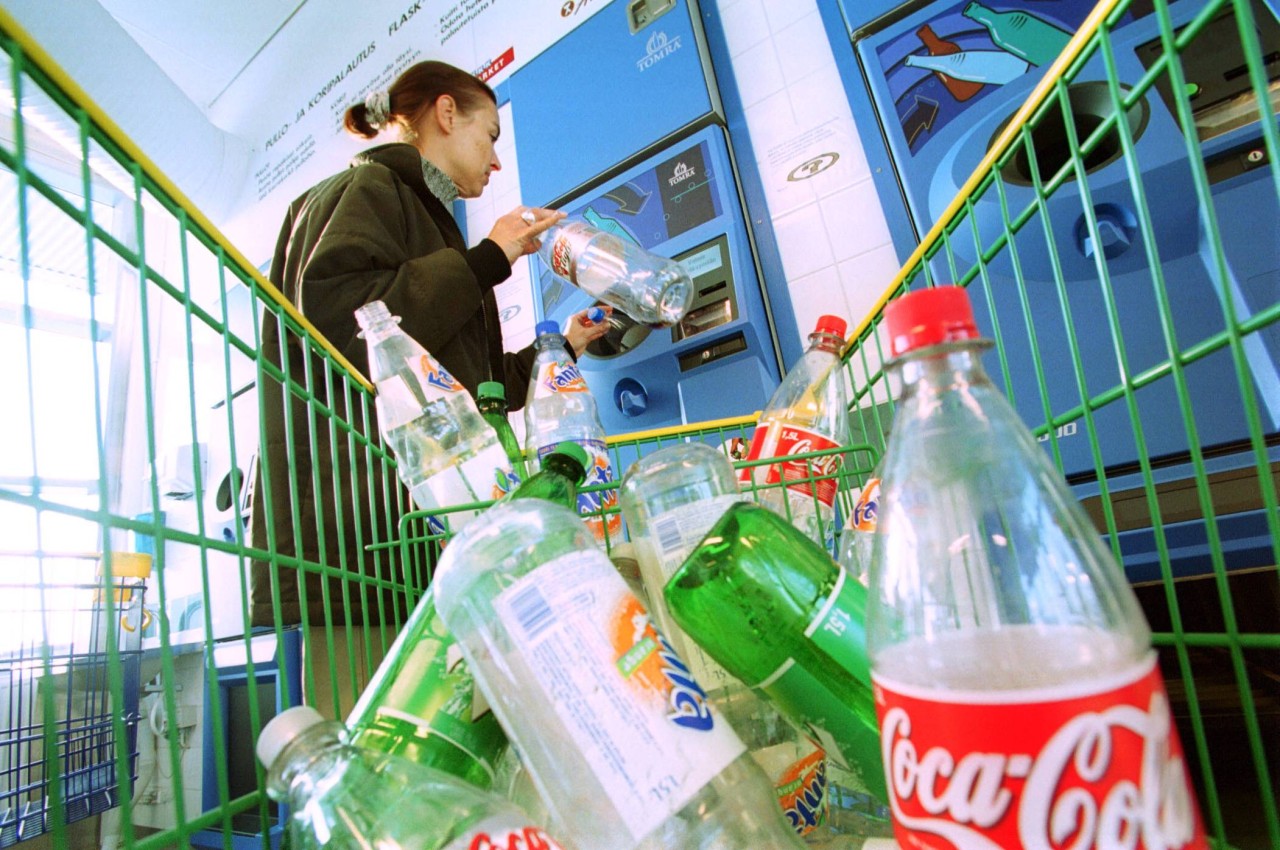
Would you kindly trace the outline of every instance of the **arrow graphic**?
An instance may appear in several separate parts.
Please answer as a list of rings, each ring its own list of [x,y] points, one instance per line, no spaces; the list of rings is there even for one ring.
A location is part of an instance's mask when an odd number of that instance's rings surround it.
[[[936,101],[916,95],[914,97],[915,103],[911,110],[902,120],[902,126],[908,141],[909,147],[915,144],[917,137],[931,128],[939,112],[939,105]]]
[[[642,211],[652,193],[646,193],[629,181],[610,190],[602,196],[618,204],[618,213],[628,215],[635,215]]]

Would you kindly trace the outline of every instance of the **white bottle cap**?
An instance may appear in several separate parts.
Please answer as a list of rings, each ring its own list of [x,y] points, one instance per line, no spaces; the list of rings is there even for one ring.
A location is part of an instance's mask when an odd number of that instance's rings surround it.
[[[291,742],[308,729],[325,721],[324,717],[311,706],[298,706],[284,710],[264,726],[257,741],[256,752],[259,759],[269,770],[278,756]]]

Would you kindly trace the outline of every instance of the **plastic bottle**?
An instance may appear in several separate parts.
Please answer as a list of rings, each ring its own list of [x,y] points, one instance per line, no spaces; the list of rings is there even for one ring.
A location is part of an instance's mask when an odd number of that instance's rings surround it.
[[[723,513],[666,584],[663,595],[674,621],[733,676],[766,695],[775,707],[815,738],[860,790],[888,802],[864,639],[866,589],[839,567],[829,555],[778,514],[759,505],[739,501]]]
[[[824,750],[797,730],[765,700],[757,696],[710,657],[672,619],[661,593],[667,581],[722,513],[740,499],[734,470],[726,455],[703,443],[679,443],[663,448],[633,463],[622,479],[620,502],[655,621],[706,691],[708,700],[728,721],[773,783],[785,816],[800,836],[824,831],[827,805],[827,768]]]
[[[932,56],[943,56],[961,52],[960,46],[951,41],[942,39],[935,33],[930,25],[926,24],[917,30],[916,34]],[[982,90],[983,84],[957,79],[942,73],[937,73],[938,79],[958,102],[962,102],[968,100]]]
[[[1036,66],[1046,66],[1054,61],[1070,41],[1071,33],[1034,14],[1022,10],[996,11],[978,2],[971,2],[965,8],[962,14],[986,27],[996,45]]]
[[[507,739],[495,716],[475,698],[474,679],[438,613],[430,588],[416,606],[346,720],[353,744],[393,754],[459,777],[480,788],[492,787],[497,763],[507,748]]]
[[[522,449],[509,420],[504,384],[494,381],[481,382],[477,389],[477,407],[483,419],[493,428],[506,455],[511,469],[521,481],[529,475]]]
[[[473,850],[480,848],[512,847],[557,849],[561,847],[507,800],[481,791],[443,773],[388,754],[342,743],[342,724],[324,720],[314,709],[301,705],[280,713],[264,727],[257,743],[257,754],[267,770],[268,795],[290,807],[287,844],[294,850],[380,850],[393,847],[399,850]]]
[[[868,639],[899,844],[1007,848],[1063,846],[1083,847],[1204,848],[1207,844],[1144,616],[1122,570],[1061,477],[980,364],[981,341],[964,289],[943,287],[906,294],[885,310],[892,358],[903,387],[884,461],[878,530],[873,549]]]
[[[847,397],[840,357],[846,326],[844,319],[826,314],[819,317],[804,355],[788,372],[760,416],[746,459],[750,461],[835,449],[848,441]],[[833,552],[835,536],[834,508],[843,456],[839,452],[803,460],[789,460],[782,463],[743,467],[738,474],[744,492],[751,488],[756,500],[784,515],[820,545]]]
[[[869,571],[873,540],[877,527],[881,481],[878,467],[866,481],[841,533],[837,560],[840,566],[865,587],[869,585]]]
[[[614,475],[596,405],[584,378],[565,347],[565,340],[554,321],[544,321],[536,324],[535,357],[525,408],[526,438],[526,454],[533,469],[540,468],[541,459],[563,441],[573,441],[583,448],[590,460],[584,487],[612,482]],[[603,520],[599,515],[586,519],[597,540],[605,540],[606,529],[610,539],[620,535],[622,518],[616,512],[617,490],[611,489],[590,493],[578,493],[579,512],[586,514],[610,511]]]
[[[908,54],[905,59],[906,66],[927,69],[960,80],[982,84],[1003,85],[1014,81],[1029,71],[1030,64],[1019,57],[1000,50],[971,50],[940,56]]]
[[[454,532],[476,515],[476,511],[452,511],[459,505],[493,500],[511,487],[512,472],[494,430],[485,423],[469,393],[421,345],[398,328],[399,318],[391,315],[383,303],[374,300],[354,313],[368,345],[371,376],[377,390],[375,401],[382,437],[395,455],[399,476],[411,493],[414,502],[421,510],[446,510],[449,524]],[[433,531],[446,529],[438,516],[432,518]]]
[[[585,451],[577,443],[566,441],[557,445],[554,450],[542,459],[540,470],[525,480],[504,499],[509,500],[524,498],[541,498],[575,510],[577,504],[577,490],[585,480],[587,467],[590,462]]]
[[[574,512],[537,498],[496,505],[452,542],[439,564],[435,584],[440,611],[471,665],[480,686],[510,736],[563,837],[574,846],[602,850],[677,848],[684,850],[768,850],[801,847],[774,802],[772,788],[730,728],[706,702],[705,695]]]
[[[566,220],[551,227],[542,237],[540,256],[553,273],[600,301],[622,311],[637,322],[656,327],[673,325],[682,319],[692,303],[694,288],[691,278],[678,262],[650,253],[632,241],[602,230],[584,221]]]

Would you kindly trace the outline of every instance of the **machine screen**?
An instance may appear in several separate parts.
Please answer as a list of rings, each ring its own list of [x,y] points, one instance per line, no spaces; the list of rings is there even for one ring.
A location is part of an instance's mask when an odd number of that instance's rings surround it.
[[[675,257],[684,267],[694,281],[695,295],[690,309],[682,320],[671,329],[673,343],[731,322],[736,318],[737,311],[732,270],[727,253],[727,238],[722,235],[711,241]]]

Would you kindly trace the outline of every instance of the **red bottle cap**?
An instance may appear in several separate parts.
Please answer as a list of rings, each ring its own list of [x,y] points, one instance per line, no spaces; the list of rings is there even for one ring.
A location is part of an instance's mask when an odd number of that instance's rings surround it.
[[[943,286],[910,292],[891,302],[885,307],[885,320],[889,336],[891,356],[895,358],[911,351],[938,344],[979,338],[967,292],[962,287]]]
[[[843,318],[833,315],[822,315],[817,320],[813,334],[831,334],[844,339],[847,332],[847,323]]]

